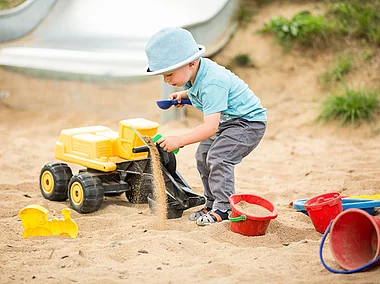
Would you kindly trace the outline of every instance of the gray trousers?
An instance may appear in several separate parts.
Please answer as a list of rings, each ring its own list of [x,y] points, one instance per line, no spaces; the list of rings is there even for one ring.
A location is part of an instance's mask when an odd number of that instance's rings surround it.
[[[231,209],[228,198],[235,193],[234,181],[235,183],[234,171],[235,165],[241,162],[243,158],[253,151],[257,146],[261,140],[266,130],[266,122],[251,122],[241,119],[236,119],[220,125],[216,134],[200,143],[195,155],[197,166],[204,188],[204,195],[206,199],[206,207],[214,209],[227,210]]]

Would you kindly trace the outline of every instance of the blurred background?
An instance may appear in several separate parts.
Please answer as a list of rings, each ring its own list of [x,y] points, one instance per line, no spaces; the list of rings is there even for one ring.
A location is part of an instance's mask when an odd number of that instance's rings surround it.
[[[106,116],[113,115],[125,116],[128,108],[128,116],[139,116],[146,115],[157,119],[158,111],[151,99],[167,98],[174,88],[163,84],[160,77],[146,78],[143,71],[147,61],[144,49],[149,38],[161,28],[178,26],[186,28],[192,32],[197,42],[201,43],[207,47],[206,57],[214,55],[225,45],[236,28],[236,21],[234,17],[238,8],[238,0],[182,1],[167,0],[159,1],[150,0],[134,1],[112,0],[108,1],[98,0],[2,0],[0,16],[0,41],[1,91],[4,102],[18,108],[38,109],[42,106],[50,111],[79,112],[88,112]],[[164,113],[168,119],[179,115],[183,116],[183,111],[173,109]],[[131,109],[126,105],[134,105]]]
[[[154,103],[156,99],[165,98],[176,89],[164,84],[160,77],[147,78],[143,75],[147,62],[144,49],[149,37],[163,27],[172,26],[184,27],[192,32],[197,42],[206,46],[206,56],[229,68],[245,81],[259,96],[268,109],[277,104],[276,96],[286,107],[289,101],[301,101],[295,94],[304,96],[307,111],[312,119],[358,124],[362,121],[376,121],[379,109],[378,95],[379,89],[380,1],[332,0],[327,1],[223,0],[180,0],[146,0],[134,1],[112,0],[0,0],[0,103],[19,109],[54,111],[70,113],[77,112],[124,118],[143,116],[163,123],[175,119],[183,119],[187,116],[200,117],[194,109],[160,111]],[[293,110],[286,108],[285,117]],[[376,133],[380,130],[375,126],[372,131]],[[305,112],[299,109],[296,115]]]
[[[380,70],[380,0],[134,0],[0,0],[0,227],[4,228],[1,235],[0,283],[36,281],[40,283],[76,282],[83,283],[133,282],[140,283],[172,283],[176,278],[186,283],[305,283],[342,282],[342,278],[324,271],[317,256],[321,237],[313,229],[308,217],[290,207],[292,201],[338,191],[342,196],[375,195],[380,194],[380,133],[379,110]],[[68,206],[67,202],[50,202],[42,197],[38,180],[44,164],[57,160],[53,151],[62,129],[96,125],[103,125],[117,131],[120,120],[140,117],[160,122],[159,133],[165,136],[185,133],[198,126],[203,116],[190,105],[178,112],[159,110],[155,102],[173,91],[162,84],[162,77],[145,77],[143,73],[146,62],[144,47],[150,35],[167,25],[181,26],[189,29],[200,44],[206,45],[208,57],[231,70],[247,83],[268,110],[267,130],[260,145],[235,168],[236,192],[257,194],[271,201],[279,210],[278,218],[272,221],[267,236],[250,239],[229,234],[228,224],[199,229],[189,225],[188,217],[168,223],[168,230],[158,231],[144,204],[136,206],[119,196],[106,198],[99,213],[83,215],[73,211],[73,219],[78,220],[81,236],[74,241],[38,239],[20,243],[21,227],[17,212],[27,204],[41,204],[57,217],[61,217],[61,209]],[[194,158],[196,143],[184,147],[176,156],[178,170],[195,192],[202,194],[203,187]],[[345,282],[366,283],[379,283],[379,269],[354,275]],[[77,173],[80,167],[76,164],[72,171]]]

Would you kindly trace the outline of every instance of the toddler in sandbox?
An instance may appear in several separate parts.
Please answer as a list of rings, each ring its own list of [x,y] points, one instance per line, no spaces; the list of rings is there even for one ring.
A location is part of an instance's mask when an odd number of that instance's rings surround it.
[[[176,99],[179,103],[184,99],[190,99],[194,107],[203,112],[204,118],[203,123],[191,131],[182,135],[163,137],[156,142],[166,151],[171,151],[190,144],[200,142],[195,155],[197,168],[203,184],[206,203],[204,207],[190,215],[190,219],[202,226],[228,220],[228,215],[231,210],[228,198],[235,193],[234,180],[234,167],[256,148],[264,135],[266,128],[266,110],[261,104],[260,100],[241,79],[230,71],[211,60],[201,56],[205,53],[205,47],[196,43],[191,33],[183,28],[164,28],[152,36],[148,42],[145,49],[148,60],[148,65],[145,71],[146,75],[162,75],[165,82],[173,86],[184,87],[183,91],[172,93],[168,98],[172,100]],[[184,107],[179,104],[175,107]]]

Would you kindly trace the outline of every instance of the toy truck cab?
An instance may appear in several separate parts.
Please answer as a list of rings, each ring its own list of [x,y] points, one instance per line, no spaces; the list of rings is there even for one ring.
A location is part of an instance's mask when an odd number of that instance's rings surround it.
[[[154,136],[157,132],[159,124],[142,118],[135,118],[137,119],[123,120],[119,122],[119,132],[114,131],[107,127],[103,126],[94,126],[70,129],[62,130],[59,139],[56,143],[55,152],[55,157],[60,160],[78,164],[88,168],[106,172],[114,171],[117,167],[116,164],[128,160],[132,160],[140,158],[147,158],[148,152],[138,153],[133,153],[133,148],[143,146],[145,142],[139,137],[144,136]]]

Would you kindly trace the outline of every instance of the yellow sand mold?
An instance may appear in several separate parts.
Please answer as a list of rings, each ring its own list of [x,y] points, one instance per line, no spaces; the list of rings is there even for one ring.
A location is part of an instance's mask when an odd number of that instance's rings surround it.
[[[48,220],[48,210],[41,206],[37,205],[29,205],[22,209],[18,214],[22,222],[22,225],[24,229],[23,238],[26,238],[34,236],[67,236],[72,238],[76,238],[78,233],[78,227],[76,223],[72,220],[70,216],[71,210],[67,208],[62,209],[63,218],[60,219],[56,218]]]

